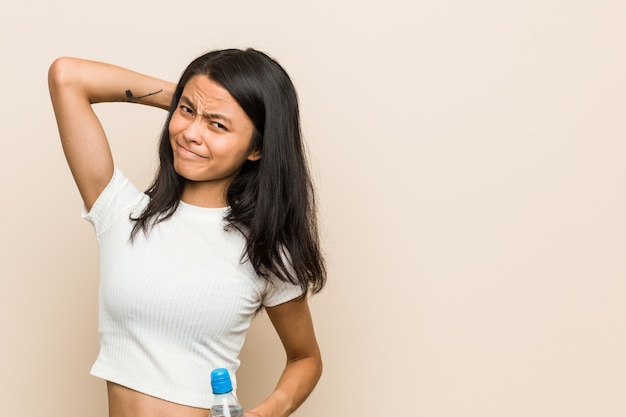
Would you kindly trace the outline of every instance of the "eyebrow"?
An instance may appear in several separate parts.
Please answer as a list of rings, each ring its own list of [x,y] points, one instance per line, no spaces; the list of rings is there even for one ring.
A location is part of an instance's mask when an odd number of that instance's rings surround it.
[[[201,115],[205,118],[210,119],[215,119],[224,121],[224,122],[232,124],[232,122],[229,118],[222,114],[218,113],[204,113]],[[197,110],[194,104],[189,98],[185,96],[181,96],[181,97],[180,101],[187,105],[195,111]]]

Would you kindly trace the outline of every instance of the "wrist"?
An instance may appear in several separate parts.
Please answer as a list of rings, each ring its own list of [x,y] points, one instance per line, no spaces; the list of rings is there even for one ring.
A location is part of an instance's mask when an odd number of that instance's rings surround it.
[[[250,415],[249,417],[288,417],[294,410],[292,406],[292,402],[289,396],[279,391],[274,391],[269,397],[260,404],[249,411]]]

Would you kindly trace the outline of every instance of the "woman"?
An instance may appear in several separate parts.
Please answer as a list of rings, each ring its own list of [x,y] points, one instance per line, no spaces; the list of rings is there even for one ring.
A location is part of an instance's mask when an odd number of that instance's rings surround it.
[[[233,376],[239,365],[238,356],[249,324],[258,310],[264,307],[285,348],[287,363],[277,385],[265,400],[245,413],[247,417],[288,416],[307,398],[321,375],[322,364],[306,296],[321,290],[325,282],[325,269],[318,242],[312,188],[301,141],[297,97],[288,75],[277,62],[258,50],[218,50],[198,57],[187,67],[177,85],[112,65],[73,58],[58,58],[49,69],[49,87],[64,152],[85,206],[83,216],[94,225],[99,245],[101,269],[99,300],[100,352],[90,373],[107,381],[110,417],[206,417],[211,403],[210,370],[225,366]],[[155,180],[145,193],[138,191],[114,164],[106,135],[92,107],[94,103],[126,101],[169,110],[159,146],[160,165]]]

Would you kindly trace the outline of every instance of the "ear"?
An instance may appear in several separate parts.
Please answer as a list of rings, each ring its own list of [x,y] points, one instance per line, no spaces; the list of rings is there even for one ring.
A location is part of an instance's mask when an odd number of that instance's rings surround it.
[[[259,150],[255,149],[256,150],[251,151],[247,158],[247,160],[254,161],[256,161],[260,159],[261,157],[261,153]]]

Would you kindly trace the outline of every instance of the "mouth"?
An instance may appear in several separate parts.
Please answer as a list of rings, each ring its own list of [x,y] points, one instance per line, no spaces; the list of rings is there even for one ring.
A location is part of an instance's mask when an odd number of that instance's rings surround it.
[[[177,143],[176,145],[179,154],[190,158],[196,158],[209,159],[206,157],[198,154],[191,151]]]

